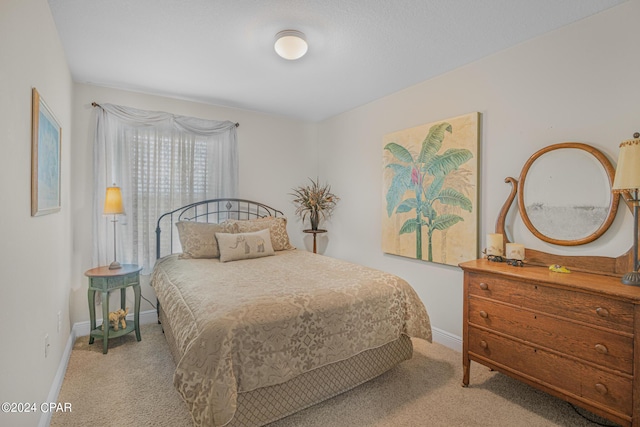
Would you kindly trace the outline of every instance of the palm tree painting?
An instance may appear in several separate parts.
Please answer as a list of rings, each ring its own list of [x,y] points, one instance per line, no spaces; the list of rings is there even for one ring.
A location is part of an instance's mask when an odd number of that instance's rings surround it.
[[[382,244],[384,252],[439,263],[454,265],[464,261],[477,258],[477,162],[479,112],[466,115],[393,133],[384,137],[383,202],[383,235]]]

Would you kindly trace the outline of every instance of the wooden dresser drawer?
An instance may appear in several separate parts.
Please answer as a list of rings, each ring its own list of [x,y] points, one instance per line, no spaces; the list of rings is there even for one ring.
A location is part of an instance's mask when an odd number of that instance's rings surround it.
[[[563,289],[501,277],[501,276],[478,273],[468,273],[469,283],[468,295],[475,295],[490,298],[523,307],[577,320],[631,334],[633,333],[634,306],[630,303],[615,299],[592,294]]]
[[[537,348],[508,339],[474,327],[470,325],[468,340],[469,355],[473,358],[483,358],[514,374],[524,376],[528,380],[567,393],[585,401],[590,404],[594,402],[602,404],[622,414],[630,414],[632,410],[632,378],[627,375],[616,375]]]
[[[625,427],[640,427],[640,365],[640,287],[622,285],[619,277],[596,273],[574,272],[568,274],[554,273],[544,266],[525,265],[521,268],[482,259],[464,262],[459,265],[464,271],[463,348],[463,385],[469,385],[472,360],[502,372],[593,412]]]
[[[610,368],[631,374],[633,373],[633,337],[595,328],[589,326],[542,313],[476,297],[470,296],[468,305],[469,309],[468,317],[469,323],[480,326],[515,337],[527,342],[538,345]]]

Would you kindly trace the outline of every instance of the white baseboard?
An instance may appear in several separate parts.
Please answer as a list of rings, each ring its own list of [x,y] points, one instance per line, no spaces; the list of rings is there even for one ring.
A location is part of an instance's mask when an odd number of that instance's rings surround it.
[[[458,336],[449,333],[440,329],[432,327],[432,331],[433,341],[437,343],[441,344],[458,352],[462,353],[462,338]]]
[[[84,321],[73,324],[73,331],[75,331],[75,337],[88,336],[90,332],[90,321]],[[146,311],[140,312],[140,324],[146,324],[157,323],[157,314],[156,310],[148,310]],[[133,314],[131,312],[126,318],[128,322],[133,320]],[[103,323],[101,318],[96,320],[97,324]]]
[[[47,398],[47,402],[56,402],[63,382],[75,340],[76,336],[74,330],[72,329],[68,339],[55,376]],[[52,415],[52,411],[41,411],[41,416],[37,427],[48,427],[50,424]]]
[[[47,402],[57,402],[58,397],[64,378],[75,341],[77,337],[88,336],[90,331],[90,321],[75,323],[72,328],[55,376],[47,398]],[[140,324],[148,324],[157,322],[157,315],[156,310],[149,310],[140,313]],[[37,427],[47,427],[50,425],[52,413],[51,411],[43,411]],[[127,320],[133,321],[133,314],[127,316]],[[101,319],[97,319],[101,323]]]

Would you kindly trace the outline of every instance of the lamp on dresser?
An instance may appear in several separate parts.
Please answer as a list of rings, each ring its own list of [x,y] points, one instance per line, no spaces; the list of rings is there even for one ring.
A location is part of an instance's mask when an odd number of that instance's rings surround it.
[[[625,285],[640,286],[640,277],[638,257],[638,232],[639,210],[640,201],[639,197],[640,187],[640,133],[636,132],[631,140],[623,141],[620,145],[620,150],[616,172],[612,190],[621,193],[624,197],[626,202],[633,206],[634,219],[633,236],[633,271],[626,273],[621,280]]]
[[[121,189],[115,185],[115,182],[112,187],[107,187],[103,213],[106,215],[113,215],[114,243],[114,252],[113,261],[109,266],[110,270],[120,269],[121,266],[116,257],[116,227],[117,219],[115,215],[124,214]]]

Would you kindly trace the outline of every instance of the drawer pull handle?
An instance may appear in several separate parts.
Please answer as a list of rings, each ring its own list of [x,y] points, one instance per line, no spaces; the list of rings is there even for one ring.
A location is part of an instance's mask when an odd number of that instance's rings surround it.
[[[480,347],[484,349],[487,349],[488,347],[488,343],[486,341],[482,340],[480,342]]]
[[[480,311],[479,313],[480,317],[484,318],[484,319],[488,318],[488,313],[484,311]]]
[[[595,386],[596,391],[600,394],[602,395],[606,395],[608,392],[608,390],[606,386],[600,383],[596,383]]]
[[[598,353],[603,354],[607,354],[608,352],[608,350],[606,346],[601,344],[596,344],[595,347],[595,349]]]
[[[481,282],[479,285],[480,289],[483,290],[488,290],[488,286],[489,287],[487,283]]]
[[[604,318],[609,316],[609,312],[606,308],[598,307],[596,310],[596,312],[599,316]]]

